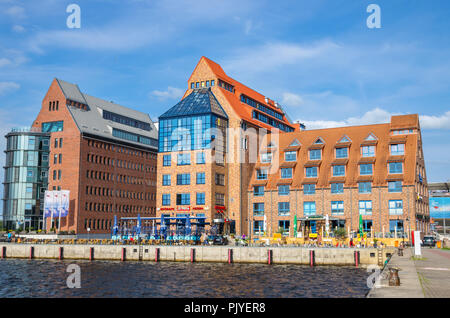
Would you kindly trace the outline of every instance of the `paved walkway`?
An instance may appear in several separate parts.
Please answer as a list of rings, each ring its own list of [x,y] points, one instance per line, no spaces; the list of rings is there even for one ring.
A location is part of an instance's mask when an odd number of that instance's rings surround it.
[[[371,298],[450,298],[450,251],[442,250],[438,249],[422,248],[422,259],[413,260],[413,249],[408,249],[404,250],[404,256],[400,257],[395,253],[383,272],[379,288],[373,288],[366,297]],[[396,267],[400,268],[399,274],[400,282],[400,286],[389,286],[388,283],[389,272],[388,267]]]
[[[422,248],[422,254],[423,260],[414,260],[415,266],[426,298],[450,298],[450,251],[438,249]]]

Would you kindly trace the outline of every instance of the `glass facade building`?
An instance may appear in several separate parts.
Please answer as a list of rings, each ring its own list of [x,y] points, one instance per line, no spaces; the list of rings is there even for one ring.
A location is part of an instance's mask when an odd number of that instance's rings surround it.
[[[4,181],[3,214],[3,226],[8,229],[42,229],[43,205],[45,191],[48,185],[49,155],[50,133],[34,131],[27,128],[25,129],[14,129],[4,137],[7,139]]]

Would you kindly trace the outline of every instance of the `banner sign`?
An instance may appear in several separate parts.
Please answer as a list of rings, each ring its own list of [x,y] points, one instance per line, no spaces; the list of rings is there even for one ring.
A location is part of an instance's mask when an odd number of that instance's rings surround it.
[[[69,205],[70,191],[66,190],[58,191],[51,191],[47,190],[45,191],[44,206],[44,217],[64,217],[68,215],[69,209]]]

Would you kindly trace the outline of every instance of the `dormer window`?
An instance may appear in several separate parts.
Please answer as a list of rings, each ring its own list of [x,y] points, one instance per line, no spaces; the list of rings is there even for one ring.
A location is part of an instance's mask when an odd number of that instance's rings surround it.
[[[324,142],[320,137],[313,143],[316,144],[324,144]]]
[[[291,147],[295,147],[300,146],[300,142],[296,139],[288,146]]]
[[[376,136],[374,134],[370,133],[366,138],[365,141],[373,141],[377,140]]]
[[[348,147],[344,147],[342,148],[336,148],[336,157],[337,159],[342,158],[348,158]]]
[[[337,142],[340,143],[348,143],[352,141],[345,135]]]

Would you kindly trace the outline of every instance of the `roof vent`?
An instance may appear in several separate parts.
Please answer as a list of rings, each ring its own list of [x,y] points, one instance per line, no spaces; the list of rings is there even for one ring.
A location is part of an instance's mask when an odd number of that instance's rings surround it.
[[[268,103],[269,101],[269,100],[266,96],[265,98],[265,102]]]
[[[279,108],[279,106],[278,102],[276,102],[274,103],[275,107]]]

